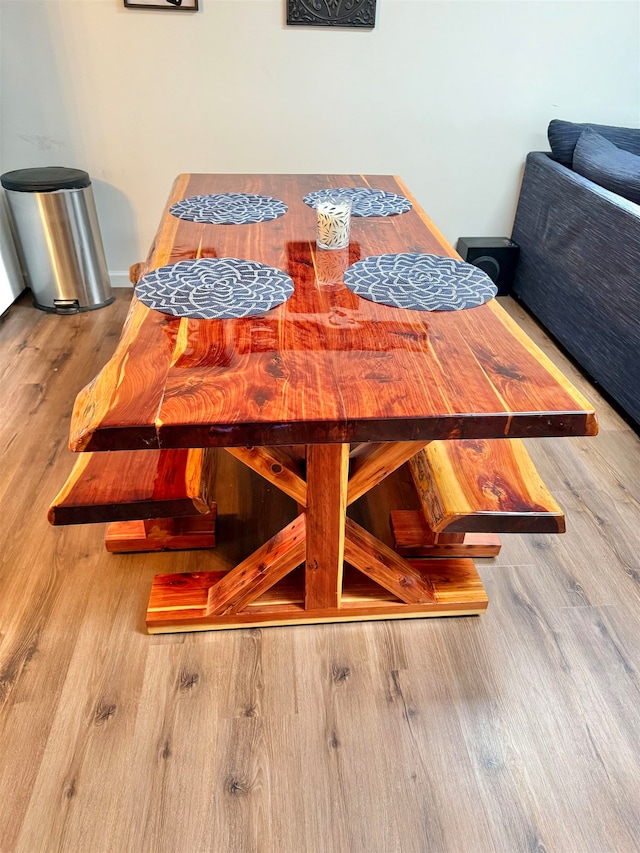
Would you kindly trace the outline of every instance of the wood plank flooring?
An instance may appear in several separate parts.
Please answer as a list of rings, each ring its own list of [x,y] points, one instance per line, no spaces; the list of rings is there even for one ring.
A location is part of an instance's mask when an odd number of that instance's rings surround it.
[[[0,558],[0,852],[68,851],[75,853],[264,853],[345,853],[538,851],[631,853],[640,849],[640,439],[511,299],[500,300],[524,328],[597,406],[602,430],[597,438],[527,440],[527,447],[543,478],[567,514],[566,535],[505,536],[499,558],[477,562],[491,600],[484,616],[147,636],[143,621],[153,574],[174,571],[213,571],[233,566],[293,516],[294,503],[224,452],[217,469],[218,547],[210,552],[115,556],[103,550],[104,524],[55,529],[47,524],[46,509],[75,462],[66,445],[71,407],[78,389],[93,377],[115,348],[131,293],[123,289],[112,306],[74,317],[50,316],[33,308],[26,294],[0,320],[0,496],[2,515]],[[394,495],[400,508],[411,506],[410,476],[403,469],[353,506],[353,517],[389,542],[388,516],[380,497]]]

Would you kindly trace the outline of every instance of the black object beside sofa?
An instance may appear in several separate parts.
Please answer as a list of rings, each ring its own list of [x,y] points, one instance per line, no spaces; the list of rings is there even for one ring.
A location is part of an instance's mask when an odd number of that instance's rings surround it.
[[[515,294],[597,384],[636,424],[640,424],[640,205],[629,198],[639,198],[640,177],[640,129],[620,128],[553,121],[548,128],[552,153],[533,152],[528,155],[511,239],[520,245],[520,258],[514,281]],[[605,188],[604,184],[626,193],[629,197]],[[596,178],[601,184],[587,178],[584,173]]]

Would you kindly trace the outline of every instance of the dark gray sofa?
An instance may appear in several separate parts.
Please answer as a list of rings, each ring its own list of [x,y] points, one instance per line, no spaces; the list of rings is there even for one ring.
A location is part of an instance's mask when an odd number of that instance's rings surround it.
[[[640,425],[640,206],[595,184],[554,160],[551,154],[534,152],[528,155],[511,239],[520,245],[520,256],[514,283],[515,294],[577,362],[636,423]]]

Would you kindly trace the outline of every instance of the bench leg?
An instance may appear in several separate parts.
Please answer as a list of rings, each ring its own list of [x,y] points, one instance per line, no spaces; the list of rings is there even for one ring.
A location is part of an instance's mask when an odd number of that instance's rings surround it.
[[[105,546],[108,551],[114,553],[132,553],[154,551],[200,549],[216,547],[215,528],[217,509],[216,503],[211,503],[209,513],[196,516],[176,518],[161,518],[135,521],[115,522],[109,524],[105,538]]]
[[[501,548],[501,542],[499,536],[493,533],[448,533],[435,534],[431,531],[421,510],[397,510],[390,513],[394,547],[398,554],[408,557],[457,557],[488,558],[497,556]]]

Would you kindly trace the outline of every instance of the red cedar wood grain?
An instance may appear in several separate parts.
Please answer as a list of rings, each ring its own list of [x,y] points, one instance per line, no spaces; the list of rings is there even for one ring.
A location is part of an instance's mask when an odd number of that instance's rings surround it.
[[[211,499],[210,488],[213,471],[215,449],[194,449],[121,451],[117,453],[86,453],[80,454],[67,481],[53,501],[48,514],[50,523],[57,525],[189,516],[208,513]]]
[[[411,441],[450,438],[595,434],[597,426],[593,408],[523,334],[495,302],[460,312],[411,312],[377,305],[355,296],[341,284],[324,285],[316,278],[320,267],[314,241],[314,211],[301,201],[306,192],[328,186],[371,186],[394,192],[406,192],[399,181],[391,176],[217,175],[185,175],[178,177],[168,203],[199,193],[238,191],[270,194],[288,203],[288,213],[279,219],[252,225],[204,225],[174,218],[165,211],[146,269],[196,256],[226,256],[252,259],[286,270],[295,281],[295,293],[285,304],[259,317],[220,321],[178,320],[148,309],[134,299],[128,324],[114,358],[78,397],[71,428],[71,449],[130,449],[153,446],[167,447],[331,443],[362,441]],[[397,217],[353,218],[348,263],[379,253],[416,251],[456,255],[415,202],[412,210]]]

